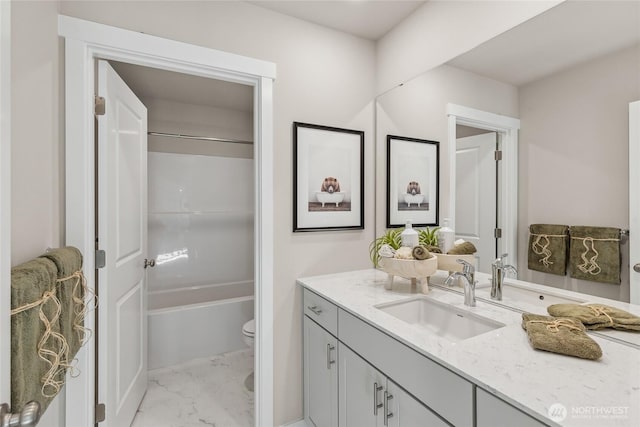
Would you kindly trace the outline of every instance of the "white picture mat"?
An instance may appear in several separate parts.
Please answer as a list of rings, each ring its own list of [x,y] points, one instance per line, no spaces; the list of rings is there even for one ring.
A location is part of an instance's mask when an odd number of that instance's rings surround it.
[[[352,227],[361,225],[362,200],[360,167],[361,163],[361,134],[345,133],[312,128],[298,127],[297,132],[297,191],[297,228],[315,228]],[[351,201],[351,211],[321,212],[309,212],[309,201],[315,201],[315,193],[320,190],[323,179],[330,176],[338,178],[342,192],[346,193],[344,201]]]
[[[408,220],[413,224],[436,224],[437,202],[438,169],[437,165],[438,159],[438,150],[436,145],[432,144],[401,140],[392,138],[390,142],[389,195],[389,222],[393,225],[404,225]],[[407,186],[410,181],[416,181],[420,184],[421,192],[425,197],[424,203],[429,203],[429,210],[409,211],[398,211],[398,202],[403,201]]]

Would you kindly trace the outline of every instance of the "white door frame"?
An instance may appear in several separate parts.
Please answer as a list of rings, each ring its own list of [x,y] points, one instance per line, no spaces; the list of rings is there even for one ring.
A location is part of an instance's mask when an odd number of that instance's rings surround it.
[[[11,69],[10,65],[11,53],[11,2],[5,1],[0,1],[0,403],[10,403],[10,357],[11,335],[10,309],[11,293],[10,280],[11,258],[11,134],[10,128],[11,122]]]
[[[84,270],[89,288],[95,289],[94,249],[95,245],[95,168],[93,98],[95,91],[95,58],[114,60],[145,66],[250,85],[254,87],[255,235],[255,316],[256,322],[255,363],[255,419],[258,426],[273,425],[273,189],[273,82],[276,72],[275,64],[242,56],[135,32],[60,15],[58,23],[60,36],[65,37],[66,215],[66,244],[76,246],[84,255]],[[67,381],[66,417],[67,425],[89,427],[94,425],[95,348],[92,341],[78,353],[78,367],[83,374]],[[91,313],[86,320],[89,325],[95,325],[95,313]]]
[[[638,162],[640,159],[640,101],[636,101],[629,104],[629,209],[629,241],[630,249],[629,261],[630,273],[630,302],[634,304],[640,304],[640,273],[634,271],[633,266],[640,261],[640,195],[637,193],[640,188],[640,170],[638,170]]]
[[[499,164],[499,174],[500,178],[499,193],[500,207],[498,212],[503,236],[499,241],[498,253],[509,253],[509,263],[517,268],[518,254],[517,255],[518,213],[518,132],[521,120],[458,105],[447,103],[450,194],[449,214],[455,231],[455,199],[456,177],[456,124],[458,124],[498,132],[502,139],[502,160]]]

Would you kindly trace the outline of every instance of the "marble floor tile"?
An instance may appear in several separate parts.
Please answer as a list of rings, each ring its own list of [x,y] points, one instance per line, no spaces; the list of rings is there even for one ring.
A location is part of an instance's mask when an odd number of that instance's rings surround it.
[[[254,423],[254,393],[247,390],[244,384],[245,379],[253,369],[254,364],[253,349],[248,349],[219,355],[210,358],[198,359],[179,365],[149,371],[147,392],[138,410],[131,427],[198,427],[204,426],[227,427],[252,427]]]

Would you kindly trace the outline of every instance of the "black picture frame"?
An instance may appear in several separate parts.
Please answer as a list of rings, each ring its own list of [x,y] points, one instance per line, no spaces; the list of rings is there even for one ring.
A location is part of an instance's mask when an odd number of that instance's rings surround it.
[[[298,232],[364,229],[364,131],[355,130],[297,122],[293,122],[293,231]]]
[[[404,226],[409,220],[415,228],[439,225],[439,142],[435,141],[392,135],[387,135],[387,183],[386,216],[387,228],[391,228]]]

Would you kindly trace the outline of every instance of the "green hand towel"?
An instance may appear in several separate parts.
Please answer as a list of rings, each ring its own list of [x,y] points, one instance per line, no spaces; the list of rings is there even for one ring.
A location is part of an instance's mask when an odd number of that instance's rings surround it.
[[[61,303],[60,328],[61,332],[67,341],[69,348],[68,359],[64,363],[70,363],[76,355],[82,344],[84,336],[81,330],[74,329],[77,313],[84,308],[74,302],[74,289],[75,287],[76,297],[84,301],[84,291],[78,277],[72,277],[57,284],[57,296]],[[57,278],[58,280],[72,276],[75,273],[82,270],[82,255],[80,251],[73,247],[67,247],[51,250],[40,257],[50,259],[57,267]]]
[[[42,379],[52,366],[40,358],[38,354],[38,346],[45,332],[45,326],[39,317],[40,306],[36,306],[11,315],[11,407],[13,412],[19,412],[26,403],[32,400],[36,400],[40,403],[43,413],[54,396],[45,396],[42,392],[43,383]],[[12,268],[11,273],[11,302],[12,312],[26,305],[41,300],[44,294],[49,291],[54,291],[55,283],[57,277],[55,264],[49,259],[39,258]],[[49,319],[54,319],[56,306],[50,298],[47,303],[42,305],[43,314]],[[60,342],[51,336],[44,344],[43,348],[58,354],[60,349]],[[53,332],[60,333],[59,321],[51,325]],[[44,393],[49,394],[56,392],[47,386]],[[47,356],[48,361],[52,361],[52,356]]]
[[[555,304],[547,308],[548,313],[554,316],[569,317],[577,320],[583,323],[587,329],[594,330],[609,328],[628,331],[640,331],[640,317],[620,309],[600,304],[589,304],[585,305],[571,304]]]
[[[559,318],[547,316],[543,316],[527,313],[523,313],[522,318],[523,319],[522,326],[526,331],[531,344],[535,349],[567,355],[592,360],[598,360],[602,355],[602,351],[599,345],[585,333],[585,327],[578,321],[567,318]]]
[[[570,276],[574,278],[619,285],[621,281],[620,273],[621,269],[620,244],[620,228],[572,226],[571,231],[570,257],[569,261]]]
[[[552,274],[565,275],[566,271],[568,238],[568,233],[569,227],[565,225],[541,224],[531,224],[529,228],[530,232],[528,251],[528,268],[534,270]]]

